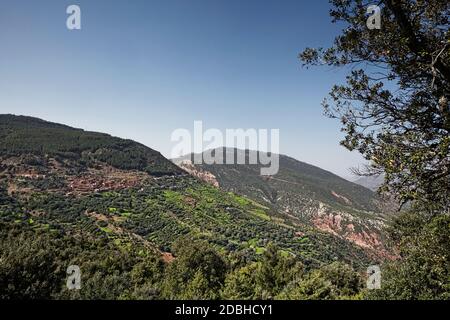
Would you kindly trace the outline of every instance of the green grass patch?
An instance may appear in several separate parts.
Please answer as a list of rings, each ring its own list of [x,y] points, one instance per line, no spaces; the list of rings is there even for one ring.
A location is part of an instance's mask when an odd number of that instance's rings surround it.
[[[100,230],[102,230],[104,232],[109,234],[112,233],[112,230],[107,227],[101,227]]]
[[[255,208],[255,209],[250,210],[250,213],[264,220],[269,221],[270,219],[269,215],[263,210],[259,208]]]

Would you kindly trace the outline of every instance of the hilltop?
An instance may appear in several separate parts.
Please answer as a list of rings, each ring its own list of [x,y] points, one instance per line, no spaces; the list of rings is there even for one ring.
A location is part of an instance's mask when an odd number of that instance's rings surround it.
[[[39,156],[44,155],[58,159],[72,161],[79,165],[88,167],[99,161],[119,169],[144,171],[154,176],[173,175],[183,173],[180,169],[175,166],[158,152],[134,141],[122,139],[101,133],[85,131],[60,124],[48,122],[37,118],[23,116],[5,115],[0,115],[0,154],[4,155],[15,156],[27,154]]]

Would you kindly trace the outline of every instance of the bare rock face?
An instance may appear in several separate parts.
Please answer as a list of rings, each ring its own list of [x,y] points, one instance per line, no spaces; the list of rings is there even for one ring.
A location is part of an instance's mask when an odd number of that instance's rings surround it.
[[[383,229],[385,225],[384,220],[375,218],[369,219],[363,219],[359,217],[351,215],[345,212],[336,211],[322,203],[320,203],[318,209],[312,213],[311,218],[313,226],[322,231],[332,234],[337,237],[344,239],[362,248],[373,252],[374,256],[382,257],[388,259],[394,259],[395,255],[389,252],[383,243],[385,239],[383,237]]]
[[[187,160],[186,160],[177,164],[179,167],[187,172],[191,175],[196,177],[201,180],[213,186],[218,188],[219,184],[215,176],[211,173],[207,171],[199,169],[199,168],[193,165],[191,161]]]

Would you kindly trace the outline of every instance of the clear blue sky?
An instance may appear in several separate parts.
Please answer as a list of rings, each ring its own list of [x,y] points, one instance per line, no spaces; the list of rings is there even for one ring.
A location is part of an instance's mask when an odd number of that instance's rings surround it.
[[[205,128],[280,128],[281,152],[346,177],[350,176],[347,168],[360,164],[363,160],[358,154],[349,152],[337,144],[342,136],[338,122],[324,117],[320,103],[334,83],[343,81],[346,72],[323,68],[306,70],[301,67],[296,55],[307,46],[329,46],[340,27],[330,23],[328,1],[240,0],[110,0],[28,0],[1,0],[0,8],[0,112],[35,116],[89,130],[99,131],[139,141],[169,156],[173,145],[170,140],[171,132],[178,128],[193,129],[193,120],[203,120]],[[82,13],[82,31],[69,31],[66,27],[66,7],[71,4],[80,5]]]

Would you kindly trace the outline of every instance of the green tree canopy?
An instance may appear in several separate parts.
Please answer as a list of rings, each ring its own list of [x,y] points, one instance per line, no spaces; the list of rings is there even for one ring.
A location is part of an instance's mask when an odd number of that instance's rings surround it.
[[[382,269],[381,290],[372,290],[367,297],[374,299],[439,299],[446,300],[450,299],[450,214],[445,214],[433,217],[408,211],[397,218],[391,228],[391,233],[393,237],[399,244],[401,260],[387,265]]]
[[[171,263],[167,269],[166,275],[163,287],[163,293],[167,299],[215,299],[219,297],[220,289],[224,282],[227,269],[227,264],[223,258],[217,253],[215,249],[205,242],[191,239],[187,237],[181,237],[174,245],[175,261]]]
[[[371,164],[359,173],[369,175],[379,173],[385,173],[385,184],[381,190],[391,193],[404,202],[418,199],[438,204],[440,209],[449,209],[450,181],[450,35],[449,30],[450,2],[443,0],[382,0],[378,2],[381,12],[381,29],[370,30],[366,24],[368,18],[367,9],[373,3],[362,0],[330,0],[333,7],[330,12],[333,22],[345,23],[345,29],[336,38],[332,47],[315,49],[307,48],[299,55],[304,66],[325,65],[336,67],[351,66],[351,71],[347,78],[346,84],[336,85],[332,88],[329,99],[324,100],[325,113],[342,121],[342,130],[346,135],[341,144],[351,150],[358,150]]]

